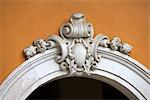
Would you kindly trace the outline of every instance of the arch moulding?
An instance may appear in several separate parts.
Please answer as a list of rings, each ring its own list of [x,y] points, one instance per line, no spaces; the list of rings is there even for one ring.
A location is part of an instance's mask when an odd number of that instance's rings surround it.
[[[71,17],[69,22],[61,26],[60,31],[60,36],[50,36],[47,40],[39,39],[33,42],[33,45],[31,45],[25,49],[24,48],[24,53],[27,60],[13,71],[3,82],[0,87],[0,100],[24,100],[37,88],[45,83],[53,81],[59,79],[67,77],[85,77],[95,79],[107,83],[116,88],[120,91],[130,99],[145,100],[150,100],[150,75],[144,65],[143,65],[129,56],[130,51],[132,50],[132,46],[127,43],[123,43],[119,37],[115,37],[109,41],[109,37],[101,34],[93,38],[93,27],[91,23],[87,22],[83,14],[79,13],[74,13]]]

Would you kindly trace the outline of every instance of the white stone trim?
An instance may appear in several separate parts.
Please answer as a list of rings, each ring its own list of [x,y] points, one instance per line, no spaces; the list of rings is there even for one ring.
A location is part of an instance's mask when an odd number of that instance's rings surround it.
[[[93,39],[93,27],[91,23],[87,22],[83,14],[77,13],[73,14],[68,23],[63,25],[60,29],[60,33],[61,37],[57,36],[50,36],[47,40],[39,39],[33,42],[33,44],[24,50],[25,55],[28,60],[27,60],[13,71],[3,82],[0,87],[0,100],[23,100],[27,98],[33,91],[41,85],[47,82],[67,77],[85,77],[94,79],[105,82],[116,88],[126,95],[129,99],[150,100],[150,75],[148,69],[143,65],[138,62],[129,56],[128,56],[132,48],[128,43],[122,43],[120,38],[115,37],[110,41],[108,37],[104,35],[100,34]]]
[[[101,59],[101,54],[97,53],[98,47],[100,46],[102,47],[111,49],[113,51],[117,51],[127,55],[130,53],[133,47],[127,43],[123,43],[121,39],[119,37],[115,37],[111,40],[106,36],[102,34],[98,34],[97,36],[93,37],[94,31],[93,27],[91,23],[87,22],[85,16],[81,13],[74,13],[70,18],[69,22],[68,22],[64,24],[60,27],[60,36],[54,35],[50,37],[46,40],[42,39],[35,40],[32,45],[24,49],[24,54],[27,60],[34,56],[45,51],[55,47],[58,46],[60,47],[61,51],[60,56],[59,54],[56,58],[57,63],[61,64],[60,65],[61,70],[66,71],[68,71],[70,75],[80,75],[84,73],[91,75],[90,74],[90,70],[94,70],[95,69],[97,64]]]
[[[98,47],[98,52],[102,55],[101,62],[98,63],[97,68],[96,70],[90,72],[91,74],[92,75],[88,75],[84,74],[78,77],[87,77],[96,79],[102,81],[106,82],[111,85],[118,89],[131,99],[133,98],[137,98],[140,100],[149,100],[150,98],[150,93],[147,91],[150,91],[150,77],[146,71],[146,68],[141,64],[135,60],[128,56],[120,53],[118,52],[111,51],[108,49],[100,47],[99,49]],[[53,48],[55,49],[48,50],[31,58],[25,62],[12,72],[2,84],[0,87],[0,100],[11,100],[9,99],[18,100],[23,100],[31,94],[36,88],[45,83],[49,81],[53,81],[53,80],[62,78],[67,77],[75,77],[73,76],[68,76],[70,75],[66,72],[60,70],[59,64],[55,62],[55,57],[59,54],[60,50],[59,48]]]

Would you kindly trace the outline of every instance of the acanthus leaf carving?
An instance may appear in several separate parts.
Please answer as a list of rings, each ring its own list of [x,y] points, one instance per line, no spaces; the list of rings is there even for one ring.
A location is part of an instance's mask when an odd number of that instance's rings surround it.
[[[68,22],[60,27],[60,36],[55,35],[48,38],[47,40],[39,39],[33,42],[33,46],[29,46],[28,48],[24,49],[24,52],[27,59],[31,58],[32,57],[38,53],[41,53],[45,51],[54,47],[59,46],[61,50],[60,55],[59,54],[56,58],[56,60],[60,65],[60,69],[64,71],[66,71],[71,75],[81,75],[85,73],[89,75],[90,75],[90,71],[94,71],[92,70],[96,69],[97,63],[99,63],[101,59],[101,53],[100,55],[97,51],[99,46],[106,48],[110,48],[112,50],[118,51],[122,53],[127,54],[132,50],[132,46],[126,43],[122,43],[121,39],[119,37],[115,37],[111,40],[106,36],[102,34],[97,35],[94,39],[93,36],[94,32],[92,24],[86,21],[86,19],[82,13],[73,13],[71,17],[69,22]]]

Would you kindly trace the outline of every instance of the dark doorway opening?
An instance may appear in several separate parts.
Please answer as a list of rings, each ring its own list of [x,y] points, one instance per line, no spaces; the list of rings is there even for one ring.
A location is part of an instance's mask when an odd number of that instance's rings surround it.
[[[61,79],[51,82],[46,83],[39,87],[28,96],[26,100],[39,100],[43,99],[52,100],[74,100],[78,99],[83,100],[83,99],[90,100],[110,100],[114,99],[121,100],[128,100],[128,98],[123,94],[115,88],[106,83],[97,80],[86,78],[81,78],[75,77],[73,78],[67,78]]]

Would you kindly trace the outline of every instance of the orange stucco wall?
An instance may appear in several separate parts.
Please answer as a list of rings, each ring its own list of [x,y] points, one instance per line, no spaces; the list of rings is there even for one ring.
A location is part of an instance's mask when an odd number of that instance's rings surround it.
[[[95,31],[95,35],[101,33],[102,33],[111,37],[114,36],[119,36],[122,40],[131,44],[134,48],[131,54],[131,56],[146,66],[150,69],[150,48],[149,50],[150,44],[149,38],[150,33],[149,28],[149,8],[148,0],[90,0],[42,0],[4,0],[0,2],[1,6],[1,34],[1,41],[0,50],[1,54],[0,65],[0,83],[18,66],[25,61],[24,57],[22,52],[24,48],[30,45],[35,39],[40,38],[46,38],[51,35],[59,33],[59,29],[60,25],[67,21],[70,15],[74,12],[83,12],[86,16],[89,21],[94,25]]]

